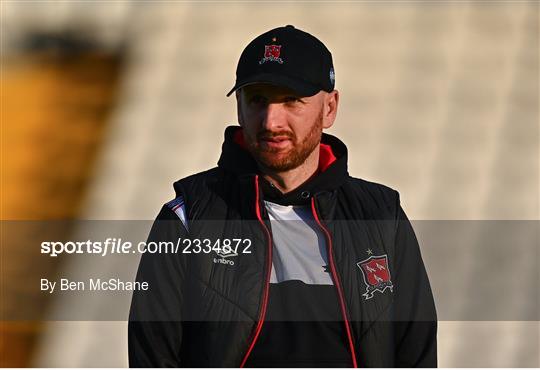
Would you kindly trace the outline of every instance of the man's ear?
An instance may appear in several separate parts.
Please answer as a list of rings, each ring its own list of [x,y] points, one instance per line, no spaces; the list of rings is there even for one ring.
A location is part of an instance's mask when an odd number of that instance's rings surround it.
[[[327,129],[331,127],[334,123],[337,113],[339,102],[339,93],[336,89],[331,92],[326,94],[324,98],[323,123],[323,128]]]

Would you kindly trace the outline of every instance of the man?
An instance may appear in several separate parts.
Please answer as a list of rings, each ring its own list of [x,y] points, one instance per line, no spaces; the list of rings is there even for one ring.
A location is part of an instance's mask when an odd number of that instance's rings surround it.
[[[399,203],[399,193],[385,186],[350,177],[347,172],[347,148],[339,139],[321,132],[334,124],[340,96],[334,88],[334,73],[331,53],[318,39],[289,25],[261,34],[245,48],[238,64],[235,85],[228,95],[236,93],[239,126],[226,128],[221,157],[216,168],[180,180],[175,183],[176,198],[163,207],[150,233],[149,241],[188,241],[177,253],[143,254],[136,279],[149,282],[150,290],[133,294],[128,335],[130,367],[361,367],[436,367],[436,316],[432,294],[414,233]],[[211,249],[233,239],[241,240],[241,248]]]

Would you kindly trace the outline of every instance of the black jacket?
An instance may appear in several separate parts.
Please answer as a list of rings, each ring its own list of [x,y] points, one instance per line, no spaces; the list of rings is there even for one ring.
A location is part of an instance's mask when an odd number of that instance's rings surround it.
[[[350,177],[347,171],[347,150],[344,144],[333,136],[323,134],[319,173],[290,194],[283,195],[258,175],[256,163],[242,145],[240,127],[227,127],[221,157],[216,168],[177,181],[174,186],[177,195],[185,201],[189,233],[173,211],[165,204],[150,231],[149,241],[175,241],[179,238],[214,240],[240,238],[251,240],[250,253],[240,253],[233,258],[234,266],[215,262],[216,253],[179,253],[143,254],[136,280],[149,282],[150,290],[134,292],[131,306],[129,328],[129,361],[131,367],[237,367],[247,365],[265,322],[272,255],[272,235],[263,199],[283,204],[308,204],[326,238],[329,266],[343,318],[343,327],[352,367],[437,367],[436,343],[437,321],[433,297],[414,232],[400,205],[398,193],[385,186]],[[387,272],[377,277],[371,272],[378,268]]]

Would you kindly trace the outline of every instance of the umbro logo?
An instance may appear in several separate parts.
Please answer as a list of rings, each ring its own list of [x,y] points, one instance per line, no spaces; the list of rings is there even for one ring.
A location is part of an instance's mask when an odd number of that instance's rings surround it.
[[[217,256],[221,258],[213,258],[213,263],[234,266],[235,262],[227,258],[239,256],[237,255],[239,254],[232,251],[230,253],[226,253],[222,252],[220,253],[216,252]]]
[[[223,253],[225,252],[217,253],[216,251],[216,253],[219,257],[226,258],[235,257],[239,254],[232,251],[229,253]]]

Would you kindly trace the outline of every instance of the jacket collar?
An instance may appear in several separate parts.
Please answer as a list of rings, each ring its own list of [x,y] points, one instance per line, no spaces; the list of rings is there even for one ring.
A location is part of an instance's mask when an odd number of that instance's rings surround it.
[[[299,205],[308,203],[312,195],[324,192],[331,192],[341,186],[348,176],[347,167],[347,149],[344,143],[332,135],[323,133],[321,141],[321,152],[318,173],[296,189],[286,194],[283,193],[262,177],[260,177],[260,184],[265,200],[284,205]],[[241,127],[235,126],[228,126],[225,131],[225,136],[219,161],[218,166],[241,177],[254,175],[260,173],[255,160],[245,148]]]

